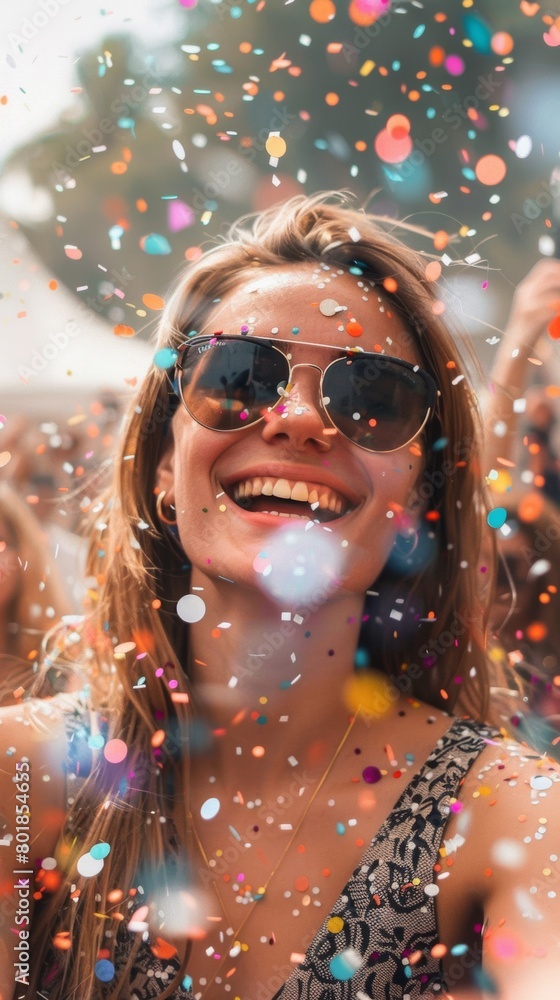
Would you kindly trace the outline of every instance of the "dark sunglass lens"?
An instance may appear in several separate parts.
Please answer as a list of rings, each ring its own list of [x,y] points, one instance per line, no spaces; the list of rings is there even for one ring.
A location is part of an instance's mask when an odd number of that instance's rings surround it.
[[[327,409],[338,429],[349,438],[364,448],[381,452],[397,449],[413,438],[419,431],[426,417],[430,403],[428,385],[420,373],[382,357],[377,358],[364,358],[340,359],[326,371],[324,383],[324,395],[328,398]]]
[[[235,430],[251,424],[261,417],[263,411],[278,402],[278,383],[285,383],[288,377],[288,366],[280,353],[267,345],[239,339],[228,340],[224,338],[212,342],[192,343],[187,347],[183,361],[182,390],[184,402],[194,418],[207,427],[219,430]]]

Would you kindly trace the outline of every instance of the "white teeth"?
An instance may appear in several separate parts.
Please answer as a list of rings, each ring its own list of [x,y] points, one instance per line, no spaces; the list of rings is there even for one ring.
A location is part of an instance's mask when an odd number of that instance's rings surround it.
[[[274,485],[272,491],[272,495],[278,498],[289,499],[291,498],[291,489],[287,480],[283,479],[278,479]]]
[[[292,487],[290,496],[292,500],[304,502],[308,502],[308,489],[305,483],[299,481]]]
[[[283,499],[309,504],[312,510],[320,509],[327,510],[339,515],[345,512],[348,506],[344,499],[327,487],[311,487],[301,480],[292,483],[284,478],[275,479],[271,477],[252,477],[236,484],[233,488],[233,500],[247,500],[261,496],[272,496]],[[296,514],[288,516],[302,516]]]

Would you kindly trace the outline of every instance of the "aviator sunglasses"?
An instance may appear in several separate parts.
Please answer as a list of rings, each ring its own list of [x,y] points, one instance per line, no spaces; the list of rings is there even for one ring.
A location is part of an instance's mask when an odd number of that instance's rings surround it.
[[[335,429],[357,446],[372,452],[390,452],[398,450],[416,438],[433,415],[437,396],[436,384],[430,375],[418,366],[399,359],[356,349],[314,344],[298,340],[297,344],[340,355],[324,367],[312,363],[292,364],[293,342],[283,341],[284,349],[267,339],[220,333],[196,338],[181,347],[174,368],[173,388],[192,417],[205,428],[225,432],[238,431],[262,421],[269,410],[292,407],[290,395],[295,368],[313,367],[321,373],[320,396],[321,407]]]

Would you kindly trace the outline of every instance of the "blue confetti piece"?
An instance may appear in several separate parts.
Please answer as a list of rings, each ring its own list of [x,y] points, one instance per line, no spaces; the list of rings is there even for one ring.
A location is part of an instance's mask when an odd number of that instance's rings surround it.
[[[112,962],[106,959],[101,959],[95,963],[94,972],[97,978],[102,982],[109,982],[113,980],[115,973],[115,968]]]
[[[478,52],[488,55],[492,53],[491,45],[492,31],[487,22],[479,15],[468,13],[463,14],[463,27],[466,37],[471,41],[473,46]]]
[[[487,522],[490,527],[497,529],[501,527],[505,522],[507,518],[507,510],[503,507],[496,507],[487,514]]]
[[[179,355],[175,349],[168,347],[164,347],[156,352],[153,358],[153,362],[155,366],[161,369],[167,369],[175,365]]]
[[[105,843],[98,843],[90,849],[90,856],[96,860],[102,860],[108,856],[111,849],[109,844]]]
[[[415,39],[419,38],[424,34],[425,30],[425,24],[419,24],[415,29],[413,33],[413,38]]]

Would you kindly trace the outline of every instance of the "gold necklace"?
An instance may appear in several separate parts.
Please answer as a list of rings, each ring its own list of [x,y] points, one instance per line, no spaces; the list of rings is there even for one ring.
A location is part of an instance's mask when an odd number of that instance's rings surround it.
[[[233,934],[231,944],[227,945],[228,952],[235,947],[242,947],[238,937],[251,916],[260,898],[264,898],[273,879],[289,851],[307,816],[314,802],[330,773],[338,757],[345,745],[352,731],[361,709],[361,704],[357,709],[348,726],[316,788],[307,806],[279,859],[254,902]],[[210,867],[208,857],[202,844],[195,825],[192,812],[189,808],[188,814],[189,824],[201,855],[207,867]],[[208,989],[215,981],[230,956],[225,954],[212,978],[206,985],[202,993],[203,998],[206,994]],[[213,884],[219,904],[227,923],[229,923],[229,918],[215,880],[213,880]]]

